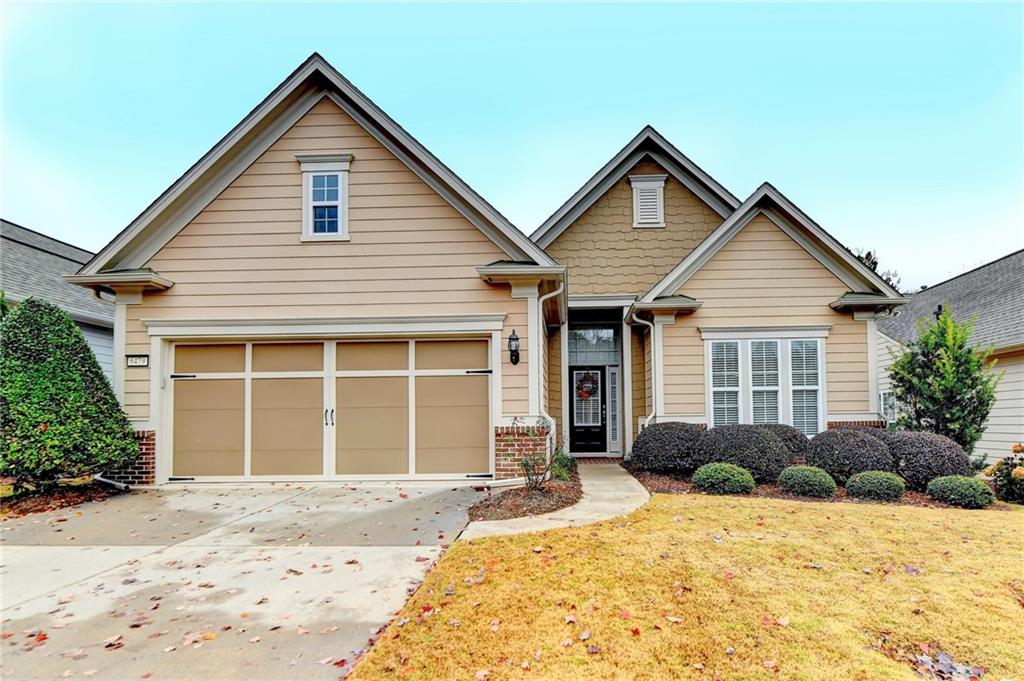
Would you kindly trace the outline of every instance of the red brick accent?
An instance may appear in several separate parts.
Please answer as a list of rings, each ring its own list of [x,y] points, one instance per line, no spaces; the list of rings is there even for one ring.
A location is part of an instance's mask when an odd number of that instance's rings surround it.
[[[852,427],[866,427],[882,429],[886,429],[886,425],[883,421],[880,420],[876,421],[829,421],[827,425],[829,430]]]
[[[546,453],[548,428],[535,426],[497,426],[495,430],[495,480],[517,478],[523,475],[520,465],[522,458],[527,454],[541,454]]]
[[[140,449],[138,458],[133,465],[123,470],[110,472],[109,477],[114,480],[133,485],[153,485],[155,481],[156,447],[156,432],[151,431],[136,431],[135,436],[139,444]]]

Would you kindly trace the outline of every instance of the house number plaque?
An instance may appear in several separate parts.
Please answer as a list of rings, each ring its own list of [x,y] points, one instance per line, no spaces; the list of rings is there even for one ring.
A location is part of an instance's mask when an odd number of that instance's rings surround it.
[[[143,355],[126,355],[126,367],[149,367],[149,355],[141,354]]]

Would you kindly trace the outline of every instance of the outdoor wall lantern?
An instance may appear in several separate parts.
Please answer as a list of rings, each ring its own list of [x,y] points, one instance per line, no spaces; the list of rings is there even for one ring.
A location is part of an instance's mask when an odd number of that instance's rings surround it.
[[[520,340],[514,329],[509,337],[508,342],[509,357],[512,365],[518,365],[520,358],[519,350],[520,348]]]

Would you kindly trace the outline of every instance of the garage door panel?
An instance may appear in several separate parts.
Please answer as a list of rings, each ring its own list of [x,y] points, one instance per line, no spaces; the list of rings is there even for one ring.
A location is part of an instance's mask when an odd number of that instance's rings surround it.
[[[486,473],[489,469],[489,381],[486,375],[463,375],[459,376],[420,376],[416,378],[416,472],[423,474],[443,474]]]
[[[323,361],[324,349],[323,342],[315,343],[292,343],[254,344],[252,351],[252,371],[257,372],[298,371],[322,371],[324,367]]]
[[[251,475],[323,475],[323,434],[324,430],[323,381],[318,378],[252,379],[252,424]]]
[[[408,368],[408,341],[398,342],[338,342],[336,349],[336,367],[338,371],[359,371],[404,370]]]
[[[408,459],[409,447],[408,424],[408,377],[344,377],[336,379],[336,431],[335,458],[336,474],[343,475],[381,474],[405,475],[409,473]]]
[[[175,349],[174,371],[178,373],[214,373],[241,372],[245,371],[245,346],[241,344],[227,344],[223,345],[178,345]]]
[[[435,369],[481,369],[489,367],[488,344],[487,340],[436,340],[432,341],[417,341],[415,351],[416,369],[426,370]]]
[[[172,476],[227,476],[244,474],[244,379],[216,379],[176,381],[174,387],[173,463]]]

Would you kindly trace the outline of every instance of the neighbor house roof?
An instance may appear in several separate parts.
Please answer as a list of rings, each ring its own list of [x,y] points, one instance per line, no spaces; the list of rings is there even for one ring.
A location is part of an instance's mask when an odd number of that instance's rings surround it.
[[[873,307],[884,307],[902,304],[904,300],[900,293],[867,266],[772,185],[766,182],[759,187],[673,269],[640,298],[640,302],[649,303],[673,294],[727,243],[758,215],[764,215],[857,294],[866,294],[855,301],[837,301],[838,306],[863,305],[868,302]]]
[[[704,201],[724,219],[741,203],[735,196],[676,148],[653,127],[649,125],[644,128],[540,226],[530,237],[545,249],[581,215],[639,162],[650,158]]]
[[[964,321],[975,318],[975,330],[972,340],[982,347],[993,347],[997,350],[1024,346],[1024,248],[992,262],[913,294],[908,304],[902,307],[897,315],[878,319],[878,330],[895,340],[904,343],[914,340],[917,334],[916,322],[921,319],[930,320],[939,304],[952,311],[955,320]]]
[[[84,275],[140,268],[300,117],[325,98],[331,99],[514,260],[528,261],[547,266],[557,265],[551,258],[344,77],[319,54],[314,53],[208,152],[190,168],[106,246],[80,272]]]
[[[63,276],[77,272],[93,255],[92,253],[8,221],[0,219],[0,287],[9,301],[20,302],[30,297],[36,297],[54,304],[66,311],[76,321],[109,328],[113,327],[114,305],[99,299],[90,291],[64,281]]]

